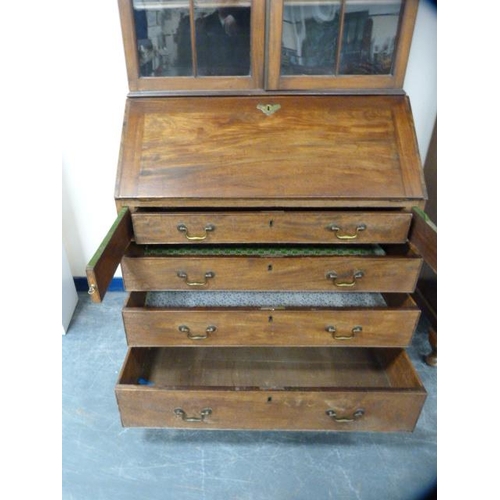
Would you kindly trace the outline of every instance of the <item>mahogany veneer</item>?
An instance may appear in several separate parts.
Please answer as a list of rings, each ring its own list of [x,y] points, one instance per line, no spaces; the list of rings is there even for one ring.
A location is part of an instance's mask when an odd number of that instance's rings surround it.
[[[118,218],[87,268],[91,299],[100,302],[119,263],[129,296],[122,312],[129,350],[115,389],[123,426],[213,429],[277,429],[347,431],[412,431],[427,395],[403,348],[409,344],[420,314],[411,296],[423,263],[419,248],[426,238],[407,238],[414,222],[413,207],[424,208],[426,195],[409,98],[401,91],[418,4],[416,0],[388,4],[383,23],[394,40],[394,53],[368,61],[371,51],[355,54],[343,48],[353,13],[366,21],[365,30],[378,22],[380,3],[368,0],[360,13],[356,3],[339,2],[336,20],[327,26],[334,30],[335,62],[326,76],[295,55],[284,33],[285,15],[295,2],[254,0],[247,2],[212,2],[201,15],[194,1],[181,4],[119,0],[129,83],[115,191]],[[383,294],[382,305],[320,306],[150,306],[146,294],[166,290],[218,293],[222,291],[328,293],[356,296],[352,292]],[[200,47],[196,40],[209,16],[217,16],[214,30],[226,25],[229,10],[233,29],[240,28],[238,14],[248,14],[249,75],[228,75],[215,66],[210,77],[203,73],[198,51],[217,47]],[[175,66],[175,52],[160,46],[181,38],[180,18],[187,21],[190,67]],[[155,28],[140,34],[135,24],[141,16]],[[354,69],[341,73],[341,57],[350,57]],[[167,32],[174,24],[178,23],[175,40]]]

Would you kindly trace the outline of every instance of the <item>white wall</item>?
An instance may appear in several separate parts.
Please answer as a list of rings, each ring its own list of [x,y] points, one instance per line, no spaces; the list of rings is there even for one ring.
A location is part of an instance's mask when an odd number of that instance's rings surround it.
[[[75,309],[78,302],[78,296],[71,272],[64,245],[62,245],[62,285],[61,289],[62,307],[62,333],[66,334],[68,329]]]
[[[63,40],[70,41],[64,47],[62,60],[65,66],[63,73],[64,89],[61,108],[63,117],[62,137],[63,145],[62,191],[62,233],[73,276],[84,276],[86,264],[90,259],[115,218],[114,189],[125,100],[128,88],[118,9],[116,0],[107,0],[97,3],[95,9],[90,9],[79,2],[63,2],[65,11],[60,18],[65,20],[66,32]]]
[[[62,99],[63,123],[63,163],[62,176],[63,242],[66,248],[73,276],[84,276],[86,264],[90,259],[115,218],[114,189],[125,100],[128,90],[125,64],[117,4],[116,0],[107,0],[98,3],[98,8],[91,10],[84,8],[77,2],[64,2],[63,19],[74,19],[75,23],[68,22],[64,39],[70,42],[64,45],[62,59],[64,66],[64,94]],[[404,88],[410,96],[422,160],[424,160],[431,136],[437,109],[436,98],[436,10],[431,2],[421,0]]]
[[[437,9],[433,2],[426,0],[420,0],[420,2],[404,85],[404,89],[410,98],[422,163],[424,163],[426,155],[432,135],[435,120],[437,113]]]

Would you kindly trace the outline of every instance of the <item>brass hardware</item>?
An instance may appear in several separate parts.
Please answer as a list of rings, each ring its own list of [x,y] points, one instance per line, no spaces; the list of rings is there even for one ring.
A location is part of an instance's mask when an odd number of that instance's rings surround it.
[[[192,334],[189,327],[185,325],[179,325],[178,330],[182,333],[186,333],[188,338],[191,340],[204,340],[208,338],[209,334],[213,333],[218,329],[214,326],[209,326],[205,329],[205,333],[204,335],[200,335]]]
[[[203,287],[208,285],[208,279],[213,278],[215,277],[215,273],[214,273],[210,271],[206,272],[204,276],[205,280],[200,282],[196,281],[189,281],[188,275],[184,271],[180,271],[176,274],[179,278],[183,279],[186,284],[187,285],[191,287]]]
[[[367,228],[366,224],[359,224],[356,228],[356,232],[353,234],[338,234],[341,230],[341,228],[333,223],[325,228],[328,229],[334,232],[337,239],[344,240],[350,240],[355,239],[358,237],[359,233],[366,230]]]
[[[91,295],[93,295],[97,290],[97,286],[95,284],[91,284],[88,290],[88,294]]]
[[[358,279],[362,278],[364,275],[363,271],[354,271],[353,273],[353,277],[352,281],[344,282],[337,282],[337,280],[338,276],[336,272],[331,272],[327,273],[326,278],[329,279],[333,280],[335,286],[340,287],[352,287],[356,285]]]
[[[190,241],[200,241],[204,240],[208,237],[208,233],[213,231],[215,230],[215,226],[211,224],[207,224],[204,228],[204,234],[200,236],[190,235],[189,232],[188,227],[184,224],[178,224],[177,229],[181,232],[183,232],[186,238]]]
[[[266,116],[270,116],[282,108],[280,104],[258,104],[256,108],[263,112]]]
[[[188,417],[184,410],[180,408],[176,408],[175,410],[174,408],[174,414],[179,417],[181,417],[183,421],[188,422],[204,422],[206,417],[207,417],[212,414],[212,410],[213,409],[209,408],[202,409],[200,413],[200,417]]]
[[[357,409],[353,414],[352,418],[344,417],[339,417],[337,416],[335,411],[330,409],[325,412],[327,416],[331,418],[335,421],[341,423],[345,423],[354,422],[354,421],[359,419],[363,416],[365,412],[364,409]]]
[[[328,326],[324,329],[329,333],[332,334],[332,338],[336,340],[350,340],[354,338],[356,334],[361,333],[362,331],[362,327],[360,326],[356,326],[352,328],[351,333],[353,333],[349,336],[340,335],[336,335],[336,330],[335,326]]]

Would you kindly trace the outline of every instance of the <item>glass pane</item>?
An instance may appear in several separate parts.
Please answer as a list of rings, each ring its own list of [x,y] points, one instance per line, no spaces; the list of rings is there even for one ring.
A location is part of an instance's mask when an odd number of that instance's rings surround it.
[[[334,75],[335,70],[339,25],[340,1],[297,2],[296,0],[285,0],[284,7],[281,64],[281,75]]]
[[[250,72],[250,65],[251,1],[224,1],[196,0],[195,6],[196,45],[198,76],[248,76]]]
[[[340,74],[391,74],[396,43],[402,0],[392,0],[377,2],[369,2],[361,0],[347,0],[345,11],[340,64]]]
[[[141,77],[156,76],[188,76],[193,74],[192,63],[191,38],[189,16],[189,1],[165,0],[133,0],[133,8],[139,63],[139,73]]]

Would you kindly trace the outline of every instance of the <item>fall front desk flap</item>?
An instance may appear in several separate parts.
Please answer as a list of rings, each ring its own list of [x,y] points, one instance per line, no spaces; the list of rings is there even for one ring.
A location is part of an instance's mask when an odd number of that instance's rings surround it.
[[[410,105],[405,95],[353,96],[267,96],[128,98],[125,117],[115,197],[124,204],[131,200],[140,207],[142,201],[157,206],[228,204],[233,200],[241,205],[244,201],[279,204],[280,200],[294,200],[295,206],[346,200],[372,206],[382,205],[381,200],[391,203],[422,200],[426,197]]]

